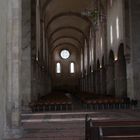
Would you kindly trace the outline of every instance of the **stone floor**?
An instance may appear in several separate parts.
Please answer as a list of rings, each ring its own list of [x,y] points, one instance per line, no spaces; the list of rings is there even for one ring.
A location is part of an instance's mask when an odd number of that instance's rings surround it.
[[[72,112],[58,112],[38,113],[28,113],[22,114],[22,123],[24,130],[24,134],[22,138],[19,140],[84,140],[85,138],[85,116],[86,114],[90,114],[91,118],[95,121],[106,120],[140,120],[140,110],[128,109],[130,110],[115,110],[95,111],[89,111],[91,112],[85,111],[81,112],[83,111],[76,112],[78,111]]]

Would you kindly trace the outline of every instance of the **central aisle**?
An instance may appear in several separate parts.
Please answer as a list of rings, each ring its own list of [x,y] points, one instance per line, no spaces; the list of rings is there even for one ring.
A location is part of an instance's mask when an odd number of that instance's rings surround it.
[[[22,117],[22,121],[25,132],[24,137],[21,139],[30,140],[70,140],[84,140],[85,138],[85,122],[84,124],[85,118],[85,114],[87,113],[43,113],[39,114],[35,113],[37,114],[23,114]]]

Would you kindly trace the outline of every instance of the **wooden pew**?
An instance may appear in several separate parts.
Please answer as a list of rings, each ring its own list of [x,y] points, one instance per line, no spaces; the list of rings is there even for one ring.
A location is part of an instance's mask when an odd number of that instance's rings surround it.
[[[134,103],[136,107],[136,101],[134,102],[133,100],[132,104],[129,98],[119,98],[114,96],[108,95],[100,95],[91,93],[81,92],[82,93],[77,93],[76,95],[81,102],[83,106],[84,109],[95,109],[93,110],[97,109],[95,110],[104,109],[125,109],[129,108],[133,105],[134,107]]]
[[[64,94],[62,93],[63,94],[59,93],[52,93],[40,98],[38,101],[32,102],[29,104],[29,106],[32,110],[32,112],[53,111],[71,110],[73,109],[72,100]]]
[[[135,140],[139,138],[139,140],[140,140],[140,126],[108,126],[104,127],[105,126],[101,127],[98,127],[99,131],[99,139],[102,140]]]
[[[134,120],[116,120],[112,120],[96,121],[92,121],[92,120],[87,114],[85,124],[85,139],[88,140],[140,140],[140,121]]]

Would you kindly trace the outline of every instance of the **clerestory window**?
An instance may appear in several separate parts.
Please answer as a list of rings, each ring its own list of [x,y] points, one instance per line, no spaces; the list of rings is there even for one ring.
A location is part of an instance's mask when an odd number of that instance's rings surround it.
[[[75,73],[75,64],[76,63],[72,62],[70,64],[70,73]]]
[[[56,72],[57,74],[61,73],[61,64],[58,62],[56,65]]]

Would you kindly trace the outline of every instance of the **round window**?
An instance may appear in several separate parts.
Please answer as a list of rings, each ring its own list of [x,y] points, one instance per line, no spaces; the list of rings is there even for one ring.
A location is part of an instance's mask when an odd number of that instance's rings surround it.
[[[70,56],[70,52],[67,50],[62,50],[60,54],[60,56],[64,59],[68,59]]]

